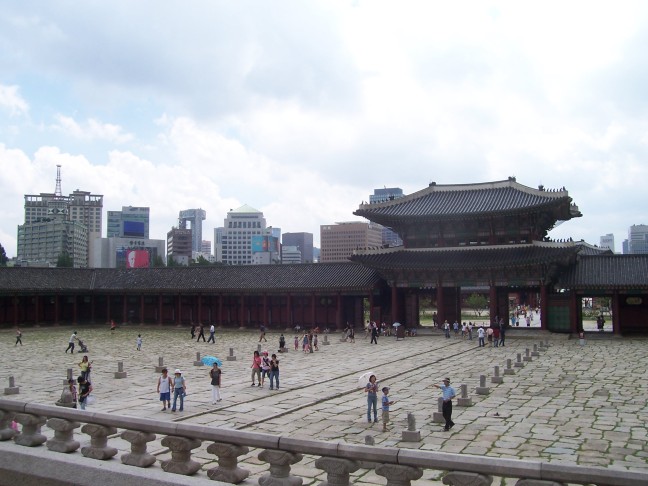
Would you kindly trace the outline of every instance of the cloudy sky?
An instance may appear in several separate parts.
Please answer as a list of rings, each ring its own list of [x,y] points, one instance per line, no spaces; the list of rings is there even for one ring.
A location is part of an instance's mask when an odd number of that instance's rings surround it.
[[[201,208],[208,212],[202,233],[210,240],[229,210],[247,204],[264,212],[268,224],[288,232],[311,231],[318,246],[320,224],[357,219],[352,213],[377,187],[399,187],[411,194],[434,181],[440,184],[474,183],[515,178],[529,187],[566,188],[584,216],[555,228],[550,237],[582,239],[598,245],[601,234],[614,233],[618,252],[631,224],[647,224],[645,192],[648,170],[648,2],[602,2],[436,1],[164,1],[60,1],[4,0],[0,16],[0,241],[10,257],[15,255],[17,226],[24,222],[24,195],[55,191],[56,165],[62,165],[62,191],[66,195],[77,189],[104,195],[104,212],[130,205],[151,207],[151,238],[164,239],[182,209]]]

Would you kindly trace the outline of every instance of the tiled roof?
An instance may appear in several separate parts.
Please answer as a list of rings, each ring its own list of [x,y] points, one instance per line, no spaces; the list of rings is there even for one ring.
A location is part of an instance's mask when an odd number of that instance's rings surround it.
[[[648,289],[648,255],[612,255],[590,256],[579,256],[577,263],[560,276],[557,286],[568,289],[607,289],[614,288],[637,289]]]
[[[477,215],[526,210],[532,210],[563,205],[568,208],[571,201],[567,191],[563,189],[551,191],[530,188],[519,184],[512,178],[505,181],[463,185],[439,185],[433,184],[422,190],[404,197],[381,203],[363,204],[353,213],[379,223],[384,223],[398,219],[434,218]],[[565,220],[581,215],[575,205],[561,215],[561,219]]]
[[[230,266],[201,266],[141,269],[83,269],[61,268],[0,268],[0,292],[21,291],[45,292],[85,290],[104,291],[134,291],[165,292],[183,290],[195,292],[218,292],[257,291],[261,292],[316,291],[359,291],[372,288],[381,278],[373,269],[353,263],[321,263],[317,264]]]
[[[532,244],[504,246],[482,246],[432,249],[388,249],[357,252],[351,259],[372,268],[388,270],[409,269],[423,269],[446,270],[525,267],[539,264],[556,262],[567,264],[573,259],[580,249],[579,245],[572,244],[536,243]]]

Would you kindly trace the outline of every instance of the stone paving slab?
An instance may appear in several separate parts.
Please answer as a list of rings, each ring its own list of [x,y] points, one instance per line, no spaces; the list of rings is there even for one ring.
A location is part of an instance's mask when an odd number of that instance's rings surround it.
[[[328,336],[331,344],[312,354],[290,352],[281,355],[281,391],[250,387],[251,354],[258,346],[256,332],[218,332],[216,345],[190,341],[187,329],[128,326],[111,333],[107,328],[76,328],[89,349],[88,356],[94,361],[91,379],[99,402],[92,410],[220,427],[362,444],[367,433],[380,445],[575,464],[608,466],[648,471],[648,436],[643,417],[648,416],[647,339],[603,338],[588,341],[583,348],[566,336],[537,331],[508,332],[506,347],[478,348],[476,339],[444,338],[440,332],[399,340],[382,336],[377,346],[359,338],[355,344],[340,342],[337,335]],[[77,373],[82,354],[64,354],[72,327],[23,329],[23,347],[15,347],[12,331],[0,331],[0,388],[13,375],[21,393],[4,397],[52,404],[59,398],[67,367]],[[397,402],[392,408],[390,430],[382,433],[381,424],[367,424],[365,392],[357,388],[357,377],[372,368]],[[161,412],[155,389],[160,355],[171,372],[178,366],[187,378],[188,392],[184,413]],[[453,419],[457,424],[449,434],[432,420],[440,393],[430,385],[448,375],[459,393],[459,384],[467,384],[473,407],[454,407]],[[198,352],[223,358],[223,401],[213,406],[207,368],[192,366]],[[497,385],[489,382],[497,365],[502,375],[506,362],[548,338],[552,346]],[[406,428],[406,412],[414,412],[422,439],[421,443],[401,442],[401,431]],[[246,483],[253,484],[268,468],[252,450],[243,462],[253,473]],[[304,462],[293,469],[305,475],[305,484],[316,484],[325,477]],[[356,484],[385,484],[385,479],[363,469],[353,475]],[[414,485],[441,484],[439,471],[428,471]],[[216,465],[203,444],[196,453],[205,470]],[[481,374],[487,376],[488,395],[474,395]],[[156,438],[148,447],[163,459],[169,455]],[[114,379],[118,361],[123,361],[127,379]],[[270,333],[266,348],[272,351],[280,334]],[[143,350],[136,352],[135,339],[140,332],[144,339]],[[121,450],[129,447],[123,440],[110,443]],[[238,361],[224,361],[232,347]],[[89,438],[77,430],[78,441],[87,442]],[[284,333],[290,343],[291,333]]]

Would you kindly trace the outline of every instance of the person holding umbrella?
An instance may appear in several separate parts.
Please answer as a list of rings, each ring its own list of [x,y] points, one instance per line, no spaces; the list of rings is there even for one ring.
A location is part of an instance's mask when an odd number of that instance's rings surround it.
[[[222,370],[220,369],[217,361],[213,361],[213,366],[209,373],[210,374],[212,389],[212,404],[217,404],[215,403],[221,401],[220,391]]]
[[[452,399],[454,399],[456,395],[454,388],[450,386],[450,379],[446,377],[443,380],[443,385],[433,384],[434,387],[441,389],[443,398],[442,411],[443,416],[445,420],[445,425],[444,430],[448,431],[455,425],[452,419]]]
[[[367,393],[367,421],[371,424],[371,411],[373,407],[373,422],[377,424],[377,398],[378,386],[376,377],[374,374],[370,374],[369,380],[364,389],[365,393]]]

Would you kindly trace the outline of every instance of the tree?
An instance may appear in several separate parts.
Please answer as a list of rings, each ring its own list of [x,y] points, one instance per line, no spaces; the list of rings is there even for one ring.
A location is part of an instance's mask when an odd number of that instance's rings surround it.
[[[1,243],[0,246],[0,266],[6,266],[8,259],[4,248]]]
[[[211,264],[203,255],[199,255],[197,259],[192,263],[192,265],[197,266],[204,266],[211,265]]]
[[[473,293],[468,298],[466,301],[467,306],[477,313],[478,317],[487,309],[488,303],[488,299],[484,296],[479,294]]]
[[[151,267],[164,267],[166,266],[162,256],[158,255],[156,255],[153,259],[151,263]]]
[[[65,267],[70,268],[74,266],[74,264],[73,260],[67,252],[62,252],[58,257],[56,265],[58,267]]]

